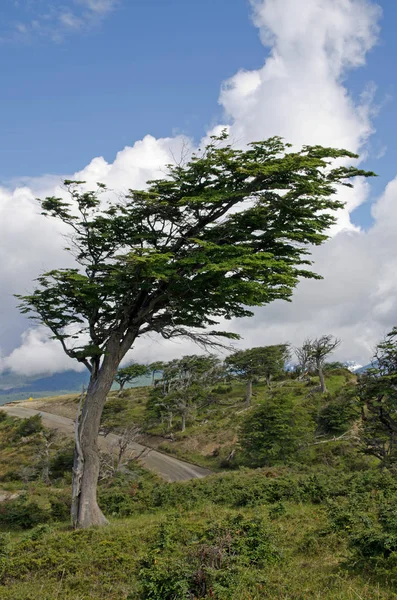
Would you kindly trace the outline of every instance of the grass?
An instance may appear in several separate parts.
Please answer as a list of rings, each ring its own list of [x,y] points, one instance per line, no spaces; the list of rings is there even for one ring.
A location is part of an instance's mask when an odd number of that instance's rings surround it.
[[[173,484],[164,483],[134,464],[128,472],[101,483],[99,497],[100,505],[112,523],[107,528],[71,531],[66,518],[50,510],[51,498],[57,497],[61,503],[70,493],[70,474],[66,472],[45,485],[37,468],[30,478],[6,481],[9,474],[34,466],[43,438],[39,431],[28,436],[17,437],[20,421],[8,417],[0,422],[0,486],[24,491],[29,503],[35,503],[44,511],[43,522],[24,530],[12,523],[0,530],[0,598],[6,600],[181,600],[185,599],[258,600],[265,598],[283,600],[391,600],[397,597],[396,577],[393,573],[393,553],[360,559],[360,538],[365,550],[371,540],[391,548],[394,543],[394,499],[397,495],[397,484],[393,473],[381,472],[369,462],[358,458],[350,446],[318,446],[301,462],[253,470],[244,469],[216,474],[208,478]],[[198,422],[189,424],[188,438],[175,431],[175,442],[168,442],[186,459],[184,448],[194,440],[189,452],[205,459],[211,443],[222,448],[234,442],[239,420],[244,417],[241,386],[236,386],[227,400],[231,406],[221,406],[199,415]],[[134,401],[127,395],[130,417],[138,421],[144,418],[147,389],[134,390]],[[293,396],[296,402],[306,402],[309,388],[300,382],[287,382],[277,390]],[[390,523],[384,537],[377,516],[381,502],[386,502]],[[257,386],[254,405],[264,400],[269,392],[264,386]],[[74,405],[75,397],[53,399],[54,404]],[[60,439],[51,448],[52,458],[63,449],[64,440]],[[16,505],[4,503],[0,507],[0,519]],[[328,378],[337,391],[342,381]]]
[[[7,567],[3,573],[0,597],[5,600],[52,600],[59,598],[66,600],[118,600],[138,598],[183,598],[188,596],[167,596],[167,579],[161,567],[167,564],[168,575],[179,568],[179,576],[183,578],[183,569],[189,570],[185,560],[186,555],[193,555],[215,522],[221,525],[242,512],[208,504],[193,511],[186,510],[179,513],[162,511],[155,514],[146,514],[119,521],[103,529],[72,532],[58,524],[35,539],[28,535],[20,535],[11,542]],[[239,600],[269,598],[295,600],[321,599],[326,600],[351,600],[355,598],[391,600],[396,597],[396,591],[366,577],[347,570],[342,566],[349,554],[344,538],[337,535],[319,535],[326,526],[326,515],[319,505],[286,503],[284,514],[275,520],[269,519],[269,506],[262,506],[244,510],[244,520],[261,519],[276,542],[279,559],[258,564],[244,560],[234,565],[238,572],[238,578],[231,590],[226,587],[215,596],[212,592],[200,597]],[[142,568],[143,562],[155,551],[152,573],[164,579],[163,596],[142,596],[146,578]],[[164,543],[159,538],[159,533],[168,527],[169,537]],[[233,579],[233,573],[227,571],[226,575]]]

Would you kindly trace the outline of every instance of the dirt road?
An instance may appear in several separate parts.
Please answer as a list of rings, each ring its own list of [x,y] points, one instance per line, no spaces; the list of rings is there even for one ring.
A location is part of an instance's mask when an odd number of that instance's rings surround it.
[[[152,471],[167,481],[171,482],[182,481],[197,478],[202,478],[212,473],[209,470],[190,464],[137,443],[133,442],[130,447],[136,455],[140,455],[140,461],[144,467]],[[55,429],[67,435],[74,436],[74,423],[72,419],[54,414],[20,406],[17,404],[2,405],[0,409],[6,411],[9,415],[21,418],[25,418],[40,414],[42,418],[43,423],[46,427]],[[103,450],[110,449],[111,445],[117,442],[117,436],[110,434],[105,438],[100,436],[99,440],[100,446]]]

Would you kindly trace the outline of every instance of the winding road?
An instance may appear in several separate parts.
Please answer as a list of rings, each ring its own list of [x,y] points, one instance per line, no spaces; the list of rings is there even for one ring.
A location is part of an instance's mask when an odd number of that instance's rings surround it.
[[[209,470],[180,460],[152,449],[139,443],[131,442],[129,447],[139,458],[142,465],[162,478],[169,482],[183,481],[196,478],[202,478],[211,474]],[[72,419],[50,413],[28,408],[22,407],[15,404],[2,405],[0,409],[5,411],[11,416],[22,418],[26,418],[40,414],[44,425],[49,428],[55,429],[74,438],[74,423]],[[99,442],[101,449],[110,451],[113,444],[117,443],[118,436],[111,434],[105,438],[100,435]]]

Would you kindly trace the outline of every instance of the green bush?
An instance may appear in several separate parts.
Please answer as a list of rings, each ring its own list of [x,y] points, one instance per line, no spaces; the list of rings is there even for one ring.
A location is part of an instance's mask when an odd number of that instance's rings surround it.
[[[38,415],[33,416],[19,421],[15,433],[16,437],[20,438],[23,437],[27,437],[39,433],[43,430],[43,426],[41,417],[38,413]]]
[[[301,446],[313,436],[314,430],[314,424],[308,411],[301,405],[295,404],[290,397],[279,393],[260,405],[248,414],[241,427],[240,434],[240,443],[242,450],[242,459],[244,464],[251,466],[263,466],[284,463],[293,457]]]
[[[177,523],[173,520],[160,524],[149,554],[141,563],[139,578],[143,598],[157,600],[187,598],[217,598],[221,600],[231,600],[242,571],[249,567],[260,569],[266,564],[278,561],[280,556],[276,546],[276,541],[273,533],[262,519],[238,514],[207,526],[202,533],[195,532],[195,543],[185,538],[185,552],[182,556],[177,531]]]
[[[52,477],[56,479],[63,477],[65,473],[71,472],[73,467],[74,451],[74,444],[70,443],[57,451],[50,464],[50,472]]]
[[[360,410],[358,404],[354,398],[339,398],[341,399],[332,400],[325,406],[322,409],[319,416],[319,425],[326,433],[335,434],[340,434],[348,430],[351,425],[360,415]]]
[[[70,519],[71,503],[71,496],[68,492],[67,494],[58,495],[50,498],[51,514],[52,518],[57,521],[66,521]]]
[[[26,496],[22,496],[17,499],[4,502],[0,505],[0,524],[12,529],[29,529],[43,523],[47,523],[51,518],[51,513],[47,510],[39,506],[36,502],[28,500]]]

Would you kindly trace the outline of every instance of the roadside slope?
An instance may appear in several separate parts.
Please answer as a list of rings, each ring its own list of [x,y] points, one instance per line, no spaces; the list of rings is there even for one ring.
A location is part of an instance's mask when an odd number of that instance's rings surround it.
[[[196,478],[201,478],[211,474],[209,470],[183,461],[161,453],[146,446],[134,442],[130,444],[130,448],[140,456],[140,461],[144,467],[157,474],[165,480],[170,482],[183,481]],[[49,428],[56,429],[65,434],[73,437],[74,433],[74,423],[72,419],[65,417],[12,404],[0,407],[11,416],[22,418],[28,418],[40,414],[44,425]],[[109,450],[112,443],[117,441],[117,436],[111,434],[107,438],[99,437],[100,448]]]

